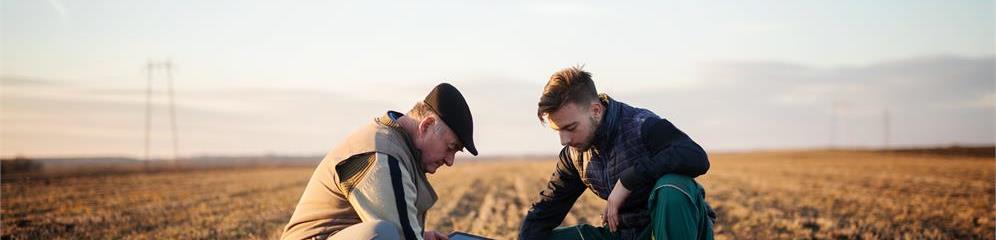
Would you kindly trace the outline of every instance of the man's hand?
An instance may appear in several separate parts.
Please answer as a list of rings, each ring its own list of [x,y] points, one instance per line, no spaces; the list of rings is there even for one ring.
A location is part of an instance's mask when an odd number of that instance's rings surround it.
[[[603,215],[605,219],[603,220],[608,223],[611,232],[616,232],[619,225],[618,211],[620,207],[630,193],[630,190],[625,188],[621,181],[617,181],[610,194],[608,198],[606,208]]]
[[[424,235],[423,238],[425,240],[448,240],[448,237],[445,235],[441,233],[434,231],[425,231],[423,235]]]

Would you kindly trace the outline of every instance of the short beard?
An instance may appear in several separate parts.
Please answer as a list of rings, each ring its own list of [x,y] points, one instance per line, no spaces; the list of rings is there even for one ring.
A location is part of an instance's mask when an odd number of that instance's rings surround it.
[[[589,116],[590,123],[592,127],[592,130],[585,140],[585,145],[584,145],[580,148],[576,148],[578,151],[583,152],[590,150],[592,148],[594,139],[597,131],[599,127],[600,121],[596,120],[592,115],[590,118]]]

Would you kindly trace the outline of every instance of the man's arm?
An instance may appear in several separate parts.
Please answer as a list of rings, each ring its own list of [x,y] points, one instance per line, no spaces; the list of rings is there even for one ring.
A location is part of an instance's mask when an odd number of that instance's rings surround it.
[[[625,187],[630,190],[648,187],[664,174],[675,173],[691,177],[696,177],[706,173],[710,165],[707,155],[703,148],[665,119],[648,119],[640,129],[644,144],[652,155],[647,158],[642,158],[635,162],[633,166],[623,172],[620,180]]]
[[[418,220],[415,202],[417,195],[415,184],[404,164],[400,162],[401,160],[387,154],[377,153],[366,159],[350,159],[351,162],[360,160],[373,161],[352,188],[344,191],[349,202],[364,222],[374,219],[390,222],[400,229],[401,236],[409,240],[418,240],[423,238],[423,228]]]
[[[561,223],[574,204],[577,199],[584,191],[585,187],[580,178],[578,171],[574,166],[569,154],[569,147],[564,147],[561,152],[557,166],[546,187],[540,194],[539,200],[534,203],[524,219],[520,229],[519,239],[546,239],[553,229]]]

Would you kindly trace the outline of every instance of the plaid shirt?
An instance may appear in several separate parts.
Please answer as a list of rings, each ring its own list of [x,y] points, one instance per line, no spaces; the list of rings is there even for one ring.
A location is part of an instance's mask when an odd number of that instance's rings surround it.
[[[607,199],[617,181],[621,181],[631,192],[619,210],[621,235],[622,239],[632,239],[649,224],[650,219],[647,201],[653,182],[664,174],[675,173],[694,177],[704,174],[708,168],[708,160],[703,149],[668,121],[645,109],[633,107],[617,101],[603,94],[600,99],[606,107],[604,118],[597,129],[590,149],[583,151],[569,147],[562,149],[557,168],[544,191],[540,193],[540,199],[533,204],[520,229],[520,239],[543,239],[555,227],[561,223],[573,204],[586,188],[603,199]]]

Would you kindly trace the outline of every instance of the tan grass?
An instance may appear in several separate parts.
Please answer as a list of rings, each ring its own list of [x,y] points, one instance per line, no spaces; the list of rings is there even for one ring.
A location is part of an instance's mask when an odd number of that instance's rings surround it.
[[[996,219],[994,208],[994,160],[990,158],[950,157],[860,152],[809,152],[717,154],[712,156],[712,170],[698,180],[706,187],[708,200],[721,216],[715,230],[719,239],[790,239],[805,238],[828,239],[894,239],[898,238],[995,239]],[[276,238],[289,217],[313,169],[309,168],[250,168],[52,178],[5,180],[2,184],[0,211],[3,239],[155,238],[192,239]],[[430,179],[441,197],[427,219],[429,228],[445,232],[460,230],[505,239],[515,237],[523,216],[551,173],[555,163],[548,161],[458,161],[456,167],[443,169]],[[564,221],[565,225],[584,223],[596,224],[605,202],[589,192],[584,194]]]

